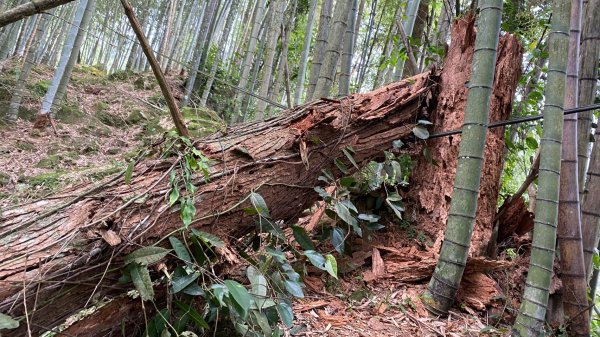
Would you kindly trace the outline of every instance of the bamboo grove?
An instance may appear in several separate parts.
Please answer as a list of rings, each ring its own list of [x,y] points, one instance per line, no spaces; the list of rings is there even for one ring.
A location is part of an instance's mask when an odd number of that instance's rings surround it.
[[[0,118],[8,128],[19,120],[30,78],[38,66],[52,69],[53,75],[38,103],[37,121],[54,121],[68,90],[76,64],[92,67],[107,75],[133,74],[154,71],[158,79],[179,134],[188,137],[179,109],[210,108],[226,125],[244,125],[281,116],[281,112],[321,99],[334,101],[355,93],[365,93],[442,66],[453,23],[474,12],[476,16],[476,33],[470,79],[465,85],[468,91],[456,171],[447,220],[437,263],[421,300],[431,315],[446,317],[454,305],[469,257],[488,254],[472,251],[471,242],[479,199],[492,93],[494,86],[499,39],[506,34],[516,35],[526,51],[522,64],[513,65],[524,69],[513,102],[511,118],[543,113],[543,124],[527,123],[506,127],[501,196],[499,204],[522,191],[534,216],[527,273],[518,310],[514,315],[511,330],[513,336],[541,336],[557,323],[571,336],[599,335],[597,290],[600,246],[600,148],[597,110],[564,116],[564,110],[598,103],[598,74],[600,54],[600,0],[481,0],[477,1],[411,0],[138,0],[122,1],[124,7],[132,9],[127,18],[118,2],[111,0],[39,0],[7,0],[0,2],[0,71],[8,71],[3,65],[16,60],[19,67],[14,73],[15,83],[0,100]],[[178,77],[181,83],[180,96],[173,97],[163,75]],[[557,295],[554,290],[557,278],[563,287]],[[139,32],[132,30],[132,22],[139,27]]]

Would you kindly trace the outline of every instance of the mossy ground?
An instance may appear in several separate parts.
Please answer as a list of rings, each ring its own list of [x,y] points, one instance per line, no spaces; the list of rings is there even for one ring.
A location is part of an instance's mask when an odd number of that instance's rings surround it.
[[[56,111],[55,119],[58,136],[50,128],[46,130],[33,130],[32,124],[43,98],[51,84],[53,70],[43,66],[35,67],[31,73],[19,113],[20,120],[15,125],[4,125],[0,122],[0,136],[4,140],[0,145],[0,207],[40,197],[75,184],[100,180],[123,169],[128,161],[137,156],[140,147],[150,144],[173,128],[164,98],[152,73],[137,73],[122,71],[108,75],[103,65],[88,66],[77,65],[74,69],[66,95]],[[182,111],[193,137],[198,137],[225,129],[225,124],[214,111],[204,108],[186,109]],[[14,87],[22,64],[11,60],[6,66],[6,71],[0,73],[0,121],[7,110],[11,95],[9,88]],[[175,76],[167,76],[176,97],[182,97],[182,78]]]

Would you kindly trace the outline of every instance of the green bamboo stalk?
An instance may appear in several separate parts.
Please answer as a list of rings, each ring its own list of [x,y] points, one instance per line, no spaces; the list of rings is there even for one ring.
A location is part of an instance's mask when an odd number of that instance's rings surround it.
[[[461,143],[459,153],[451,205],[445,236],[437,266],[426,291],[424,302],[427,309],[432,313],[438,315],[445,315],[452,305],[462,277],[467,259],[477,206],[485,141],[488,122],[490,98],[494,79],[497,49],[503,4],[501,0],[481,0],[479,4],[480,13],[477,36],[475,42],[471,77],[467,99],[467,103]]]
[[[513,326],[513,336],[535,336],[543,333],[548,301],[550,283],[553,272],[558,216],[558,204],[561,161],[563,118],[565,87],[571,4],[569,0],[554,0],[552,7],[553,14],[549,38],[549,61],[547,81],[545,91],[544,126],[541,140],[538,196],[536,200],[536,205],[533,238],[529,269],[519,314]]]

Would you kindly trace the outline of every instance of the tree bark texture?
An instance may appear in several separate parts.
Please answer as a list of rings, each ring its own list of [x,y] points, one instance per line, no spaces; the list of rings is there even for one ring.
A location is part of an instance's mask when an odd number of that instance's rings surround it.
[[[149,245],[181,227],[179,211],[170,209],[165,201],[165,193],[169,193],[168,180],[169,171],[177,164],[177,157],[161,161],[149,160],[137,164],[128,186],[120,176],[92,190],[87,187],[70,190],[58,195],[2,212],[0,228],[0,249],[2,269],[0,273],[0,311],[15,317],[23,315],[23,297],[25,293],[31,328],[37,333],[48,327],[55,327],[86,304],[97,285],[96,296],[116,297],[126,292],[128,287],[116,285],[124,255],[143,245]],[[217,234],[222,238],[238,238],[254,225],[253,219],[242,211],[250,201],[244,201],[253,189],[264,197],[275,219],[294,220],[319,197],[313,189],[323,168],[335,169],[333,161],[344,147],[352,145],[356,152],[355,159],[359,162],[366,162],[381,154],[384,149],[390,148],[394,140],[412,135],[411,130],[429,109],[429,103],[435,95],[437,74],[423,73],[408,80],[392,84],[369,93],[352,95],[339,101],[319,100],[284,113],[279,118],[247,124],[229,131],[228,136],[197,140],[195,144],[214,162],[209,182],[197,177],[196,206],[198,210],[192,227]],[[105,325],[110,329],[119,329],[118,319],[125,317],[105,312],[111,309],[103,309],[104,316],[91,315],[86,329],[79,336],[102,335],[95,327]],[[103,238],[109,230],[117,234],[121,243],[111,247]],[[23,323],[20,329],[9,331],[7,336],[21,336],[25,332]],[[112,310],[126,310],[123,305],[110,303]],[[105,320],[112,320],[113,324],[106,324]],[[138,203],[144,194],[144,202]]]
[[[25,17],[27,17],[64,4],[74,1],[72,0],[30,0],[23,4],[8,10],[0,14],[0,28],[6,25],[20,20]]]
[[[419,157],[413,170],[413,185],[409,194],[416,208],[414,221],[423,232],[433,239],[444,229],[448,217],[459,148],[460,136],[451,136],[425,141],[424,148],[431,156],[429,160],[425,156]],[[473,16],[468,16],[454,23],[451,36],[452,42],[445,61],[442,72],[437,107],[434,114],[428,119],[434,124],[433,133],[462,128],[468,88],[464,85],[470,78],[474,39]],[[479,256],[485,251],[493,229],[493,218],[495,217],[499,190],[499,180],[501,175],[504,140],[504,128],[489,129],[484,154],[484,159],[476,218],[469,256]],[[505,35],[500,38],[498,47],[496,71],[493,91],[490,104],[489,121],[493,122],[507,119],[511,112],[513,96],[517,86],[521,71],[519,67],[513,66],[520,62],[523,50],[514,36]]]

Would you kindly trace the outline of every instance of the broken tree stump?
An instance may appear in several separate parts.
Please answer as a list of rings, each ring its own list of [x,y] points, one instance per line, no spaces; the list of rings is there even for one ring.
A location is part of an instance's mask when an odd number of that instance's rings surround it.
[[[418,228],[434,240],[438,232],[445,229],[450,206],[460,142],[460,135],[426,140],[424,147],[430,155],[419,157],[413,170],[412,183],[409,197],[414,203],[415,213],[414,221]],[[445,59],[440,78],[440,88],[436,106],[430,120],[433,124],[433,133],[462,128],[467,97],[475,37],[475,18],[470,14],[454,22],[451,34],[451,44]],[[504,128],[488,129],[482,169],[477,212],[469,255],[478,256],[484,252],[491,237],[500,186],[500,178],[503,167]],[[498,48],[494,86],[490,102],[489,121],[493,122],[508,119],[512,110],[513,97],[521,74],[520,66],[523,50],[514,36],[507,34],[500,37]]]

